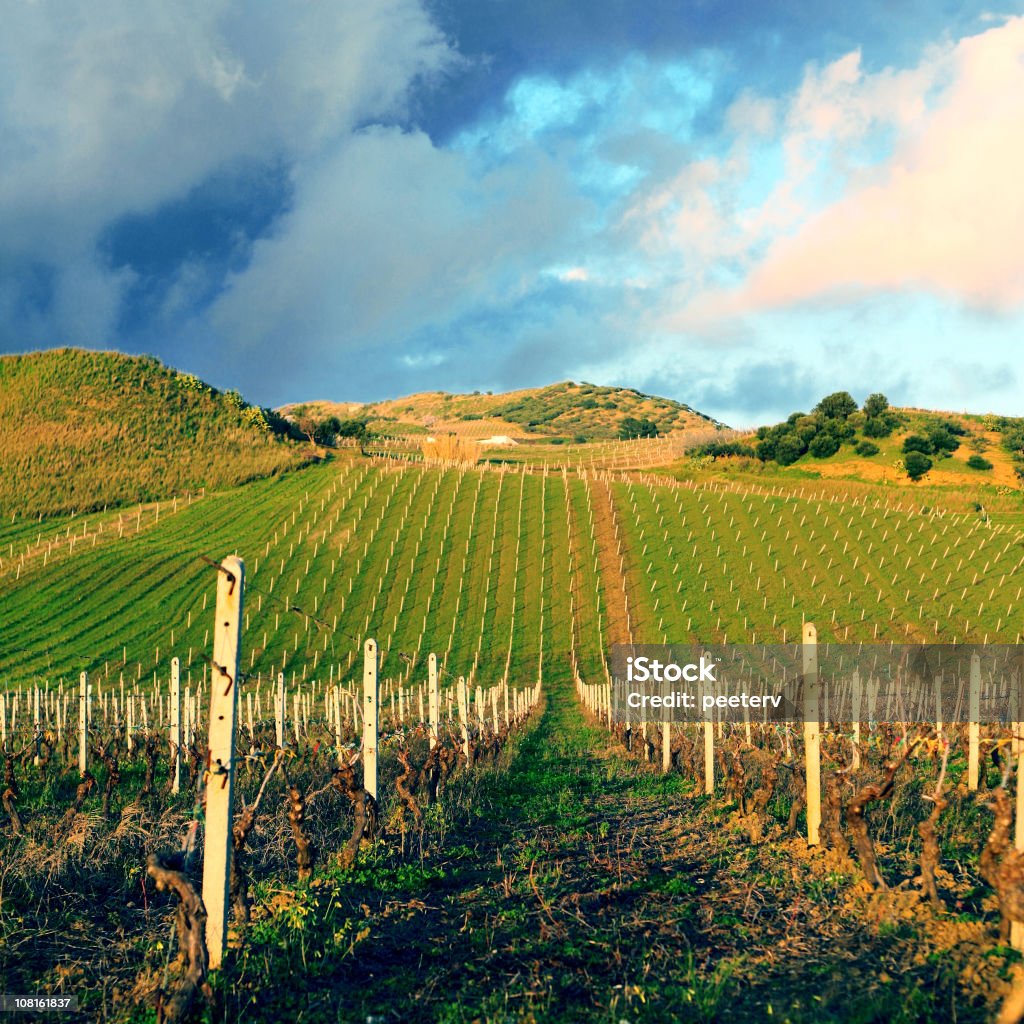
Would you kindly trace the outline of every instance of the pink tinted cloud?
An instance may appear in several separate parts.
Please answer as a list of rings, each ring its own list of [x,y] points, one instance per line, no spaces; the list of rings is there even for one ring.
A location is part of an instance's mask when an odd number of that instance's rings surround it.
[[[1003,312],[1024,305],[1024,30],[1024,18],[1015,18],[982,34],[961,40],[950,54],[941,57],[946,86],[930,108],[921,103],[921,119],[910,125],[882,172],[807,220],[791,235],[772,244],[762,262],[750,274],[737,304],[749,308],[784,306],[831,293],[858,290],[920,289],[948,295],[972,306]],[[853,68],[842,85],[857,88]],[[826,106],[814,111],[820,118],[832,113]],[[812,96],[803,100],[814,110]],[[912,97],[901,98],[912,109]],[[829,127],[818,120],[817,130]]]

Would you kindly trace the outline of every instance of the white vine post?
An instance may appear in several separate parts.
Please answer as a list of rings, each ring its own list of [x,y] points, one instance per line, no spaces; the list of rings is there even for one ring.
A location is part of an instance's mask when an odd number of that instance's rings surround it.
[[[804,732],[805,753],[807,833],[808,846],[819,845],[819,831],[821,819],[820,764],[819,687],[816,627],[811,623],[805,623],[803,629]]]
[[[1013,734],[1012,744],[1017,747],[1017,772],[1015,818],[1015,850],[1020,851],[1024,850],[1024,745],[1020,741],[1021,722],[1012,722]],[[1010,683],[1018,710],[1024,702],[1024,652],[1016,655],[1016,671],[1012,673]],[[1011,946],[1018,951],[1024,950],[1024,923],[1017,921],[1011,921]]]
[[[863,689],[858,668],[854,669],[852,677],[851,687],[853,742],[859,748],[860,738],[862,697]]]
[[[468,762],[470,755],[470,747],[468,725],[468,690],[466,681],[464,676],[459,676],[457,691],[459,717],[463,750]]]
[[[277,747],[283,750],[284,744],[285,710],[285,676],[283,671],[278,673],[275,700],[276,733]]]
[[[429,745],[431,750],[437,745],[439,738],[439,705],[437,663],[436,653],[430,653],[428,659],[429,716]]]
[[[207,911],[206,939],[210,968],[217,968],[222,962],[226,946],[232,835],[235,740],[245,568],[242,560],[235,555],[224,559],[217,574],[217,591],[212,674],[210,681],[210,701],[206,787],[206,824],[202,898]]]
[[[980,758],[979,754],[980,738],[980,708],[981,668],[980,657],[976,654],[971,656],[970,670],[969,693],[968,756],[968,787],[971,792],[978,789]]]
[[[171,660],[169,724],[169,741],[172,753],[172,793],[176,794],[180,792],[181,760],[181,747],[182,741],[181,718],[180,665],[180,659],[176,657]]]
[[[714,749],[713,712],[709,710],[706,714],[704,722],[704,757],[705,793],[709,796],[713,795],[715,784]],[[704,696],[712,695],[711,686],[705,685]]]
[[[363,704],[363,740],[364,788],[376,801],[378,797],[378,768],[377,763],[378,741],[378,721],[379,699],[377,668],[377,646],[374,639],[367,639],[364,645]]]
[[[667,774],[670,770],[671,766],[671,725],[669,721],[663,721],[662,726],[662,772]]]
[[[88,673],[84,671],[80,673],[79,710],[79,768],[80,776],[85,776],[88,768],[88,740],[89,718],[88,693]]]

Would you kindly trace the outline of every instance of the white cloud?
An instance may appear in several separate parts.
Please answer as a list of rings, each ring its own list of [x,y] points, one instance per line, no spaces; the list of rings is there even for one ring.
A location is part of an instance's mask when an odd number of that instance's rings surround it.
[[[839,290],[927,290],[992,311],[1007,310],[1024,305],[1024,261],[1019,242],[1024,233],[1024,90],[1024,17],[960,41],[947,59],[951,77],[939,96],[926,107],[924,91],[889,97],[872,78],[864,79],[868,105],[888,101],[903,114],[896,121],[908,127],[888,159],[864,182],[807,219],[793,236],[778,240],[752,274],[745,291],[745,301],[757,307],[793,303]]]
[[[537,286],[543,266],[568,243],[580,208],[559,166],[537,154],[475,179],[464,154],[439,149],[422,133],[379,128],[360,132],[296,176],[292,210],[272,236],[255,243],[250,264],[232,280],[210,314],[213,324],[227,336],[254,348],[294,343],[312,357],[355,349],[376,342],[399,343],[420,329],[450,322],[468,310],[505,304]]]
[[[359,122],[399,114],[416,76],[439,73],[455,58],[418,0],[314,0],[241,9],[223,0],[186,0],[182,2],[94,0],[6,4],[0,46],[0,138],[0,256],[9,269],[43,264],[55,268],[53,311],[73,316],[84,293],[69,282],[91,261],[93,278],[105,273],[94,249],[101,230],[122,215],[147,211],[184,194],[219,169],[241,160],[293,163],[347,136]],[[98,330],[98,342],[112,325],[116,301],[96,305],[111,314]],[[117,291],[121,280],[110,274],[107,285]],[[55,320],[52,326],[58,333],[71,325]]]

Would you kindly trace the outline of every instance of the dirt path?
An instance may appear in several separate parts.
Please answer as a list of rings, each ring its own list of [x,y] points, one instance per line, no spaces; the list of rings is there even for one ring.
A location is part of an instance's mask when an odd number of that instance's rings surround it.
[[[274,993],[273,1004],[241,1014],[245,1020],[383,1022],[791,1021],[989,1020],[992,1016],[961,990],[957,978],[963,966],[949,949],[930,948],[910,923],[882,926],[850,898],[850,880],[832,878],[797,839],[750,845],[728,817],[694,796],[678,772],[665,777],[634,760],[584,717],[569,684],[550,690],[542,718],[521,741],[509,768],[484,778],[464,808],[469,821],[452,830],[430,881],[365,899],[368,935],[344,956],[331,956]]]
[[[631,630],[635,634],[637,624],[634,610],[630,606],[627,594],[620,582],[624,579],[617,550],[613,500],[609,485],[603,480],[591,478],[589,482],[599,560],[602,591],[607,618],[606,634],[609,644],[632,642]]]

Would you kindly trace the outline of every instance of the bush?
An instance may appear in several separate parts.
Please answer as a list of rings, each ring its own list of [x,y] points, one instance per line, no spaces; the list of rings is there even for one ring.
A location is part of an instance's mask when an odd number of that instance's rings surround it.
[[[857,455],[864,457],[871,457],[878,454],[880,450],[879,447],[870,441],[864,440],[856,444],[855,451]]]
[[[963,433],[962,429],[951,429],[951,426],[955,428],[955,424],[940,424],[931,428],[927,434],[932,446],[934,453],[940,457],[944,457],[960,447],[960,442],[955,434]]]
[[[863,412],[868,419],[877,419],[887,412],[890,406],[887,398],[884,394],[878,393],[872,393],[865,401],[863,407]]]
[[[808,448],[810,454],[816,458],[827,458],[835,454],[839,451],[840,445],[839,439],[831,433],[825,432],[819,432],[811,441]]]
[[[977,470],[992,470],[993,464],[979,454],[974,454],[967,459],[967,465],[971,468]]]
[[[639,419],[632,417],[626,417],[621,421],[618,434],[619,438],[625,440],[637,438],[650,438],[657,437],[659,433],[657,425],[649,419]]]
[[[879,416],[870,416],[866,418],[863,428],[864,437],[881,438],[890,436],[898,423],[895,417],[891,414],[884,414]]]
[[[784,466],[793,464],[802,456],[807,449],[801,439],[796,434],[783,434],[775,444],[775,451],[774,458],[779,464]]]
[[[918,480],[922,477],[931,469],[933,464],[931,459],[925,454],[917,450],[911,450],[907,453],[904,463],[905,469],[909,478],[914,481]]]
[[[815,406],[813,411],[825,419],[840,419],[844,420],[857,411],[857,403],[847,391],[840,391],[827,396]]]
[[[713,458],[734,456],[745,457],[754,457],[756,453],[752,447],[738,442],[711,442],[696,447],[690,452],[691,456],[709,456]]]
[[[919,453],[927,456],[933,454],[934,448],[931,439],[918,435],[911,435],[904,439],[902,450],[905,453]]]

